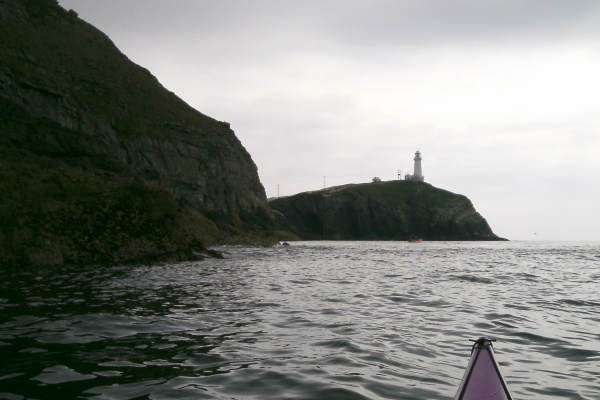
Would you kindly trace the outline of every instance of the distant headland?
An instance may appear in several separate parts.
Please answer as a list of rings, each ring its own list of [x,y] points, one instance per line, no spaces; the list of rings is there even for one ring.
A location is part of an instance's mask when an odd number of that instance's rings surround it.
[[[425,240],[444,240],[489,241],[506,240],[495,235],[484,218],[475,210],[470,200],[464,196],[440,189],[421,181],[413,180],[396,180],[392,181],[344,185],[290,196],[270,199],[269,202],[276,215],[278,229],[292,233],[302,240],[410,240],[414,238]]]
[[[506,240],[495,235],[484,218],[476,211],[468,198],[435,187],[424,182],[421,152],[417,150],[414,159],[414,173],[405,175],[404,180],[400,180],[383,182],[378,177],[374,177],[371,183],[342,185],[321,190],[302,193],[292,196],[268,199],[275,214],[279,231],[290,233],[297,238],[305,240],[405,240],[409,241],[438,240],[490,241],[497,240]]]

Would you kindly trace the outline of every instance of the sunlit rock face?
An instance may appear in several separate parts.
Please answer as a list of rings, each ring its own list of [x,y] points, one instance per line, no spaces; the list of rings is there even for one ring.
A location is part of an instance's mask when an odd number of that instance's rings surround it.
[[[171,92],[165,89],[149,71],[135,64],[119,51],[107,36],[77,17],[76,13],[62,9],[55,0],[1,0],[0,5],[0,208],[0,261],[8,265],[112,262],[126,262],[141,259],[187,258],[195,248],[221,241],[265,236],[272,226],[271,212],[254,163],[227,123],[215,120],[193,109]]]
[[[279,225],[279,229],[289,231],[306,240],[322,239],[327,240],[409,240],[416,237],[425,240],[503,240],[494,234],[486,221],[474,208],[470,200],[464,196],[436,188],[424,182],[404,181],[379,182],[334,187],[318,191],[302,193],[293,196],[271,199],[270,204],[274,211]]]

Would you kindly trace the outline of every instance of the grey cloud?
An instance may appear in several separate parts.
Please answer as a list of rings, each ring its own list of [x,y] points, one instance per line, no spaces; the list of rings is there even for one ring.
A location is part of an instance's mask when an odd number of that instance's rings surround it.
[[[457,1],[408,1],[394,2],[381,0],[367,2],[357,1],[351,2],[349,6],[340,12],[339,18],[332,18],[328,29],[330,33],[355,44],[373,45],[391,43],[417,46],[447,44],[512,43],[523,40],[544,41],[576,37],[592,39],[591,35],[600,33],[600,3],[589,1],[570,2],[566,1],[481,1],[477,0]]]
[[[270,40],[280,35],[294,35],[306,37],[316,37],[352,45],[383,45],[387,44],[420,45],[466,42],[532,40],[560,40],[566,37],[578,36],[584,38],[600,33],[600,1],[536,0],[498,0],[490,1],[470,0],[432,1],[348,0],[344,1],[328,0],[289,1],[271,0],[238,1],[228,0],[213,1],[179,0],[168,2],[160,0],[129,1],[111,0],[60,0],[64,8],[82,8],[85,18],[103,22],[101,27],[120,31],[145,30],[150,35],[167,35],[171,32],[183,33],[192,31],[195,36],[206,34],[207,38],[232,37],[243,40],[249,36]]]

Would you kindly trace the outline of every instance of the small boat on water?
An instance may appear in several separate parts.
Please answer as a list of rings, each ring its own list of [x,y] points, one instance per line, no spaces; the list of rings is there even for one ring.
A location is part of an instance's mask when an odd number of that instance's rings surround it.
[[[482,399],[491,400],[514,400],[503,377],[500,372],[498,364],[495,359],[494,353],[491,341],[484,337],[477,339],[473,346],[470,360],[454,400],[478,400]]]

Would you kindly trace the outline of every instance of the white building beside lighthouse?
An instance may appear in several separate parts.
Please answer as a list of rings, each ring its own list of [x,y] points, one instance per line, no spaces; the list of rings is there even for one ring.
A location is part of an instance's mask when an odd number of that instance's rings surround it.
[[[421,162],[422,158],[421,157],[421,153],[417,150],[415,154],[414,163],[414,173],[413,175],[407,174],[405,176],[405,180],[424,182],[424,177],[422,174]]]

